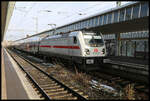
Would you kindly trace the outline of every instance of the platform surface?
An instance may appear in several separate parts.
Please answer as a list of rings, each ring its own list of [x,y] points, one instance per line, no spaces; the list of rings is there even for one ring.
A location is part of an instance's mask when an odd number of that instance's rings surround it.
[[[147,59],[141,59],[129,57],[117,56],[112,56],[108,57],[108,58],[114,61],[117,61],[130,63],[142,65],[149,65],[149,60]]]
[[[9,58],[7,54],[6,53],[6,52],[2,47],[1,52],[1,56],[2,58],[1,63],[1,67],[2,73],[1,71],[2,75],[1,73],[2,77],[1,75],[2,85],[1,85],[2,87],[1,92],[2,98],[0,99],[29,99],[29,98],[19,78]]]

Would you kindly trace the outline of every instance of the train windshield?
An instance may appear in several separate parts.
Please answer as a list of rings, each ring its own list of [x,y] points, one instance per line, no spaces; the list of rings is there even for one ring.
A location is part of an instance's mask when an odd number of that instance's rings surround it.
[[[84,35],[84,38],[85,44],[91,47],[99,47],[104,45],[104,42],[101,36],[96,36],[88,35]]]

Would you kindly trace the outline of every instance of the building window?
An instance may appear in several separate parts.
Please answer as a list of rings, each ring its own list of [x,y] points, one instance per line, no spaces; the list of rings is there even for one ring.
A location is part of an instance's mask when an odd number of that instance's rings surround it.
[[[98,18],[97,16],[95,19],[95,26],[98,26],[99,23]]]
[[[127,8],[126,11],[125,21],[126,20],[130,20],[131,18],[131,8]]]
[[[83,27],[84,29],[84,22],[82,21],[80,25],[82,26],[80,26],[82,30]]]
[[[75,30],[77,30],[77,24],[75,24]]]
[[[132,18],[135,19],[133,18],[138,18],[139,12],[139,5],[135,5],[137,6],[133,6],[133,13]]]
[[[89,25],[89,20],[87,20],[86,23],[86,27],[90,26]]]
[[[78,22],[77,27],[77,29],[80,29],[80,22]]]
[[[99,25],[102,25],[103,23],[103,16],[100,16],[99,19]]]
[[[125,10],[124,9],[120,10],[119,22],[120,21],[124,21],[124,18]]]
[[[149,7],[148,3],[143,3],[141,4],[141,8],[140,17],[142,17],[147,16],[147,12],[149,8]]]
[[[105,13],[104,18],[103,24],[106,24],[107,22],[107,15]]]
[[[118,22],[118,11],[117,11],[115,12],[114,13],[114,22]]]
[[[90,26],[94,27],[95,25],[95,18],[92,18],[92,25]]]
[[[75,24],[72,25],[72,30],[75,30]]]
[[[88,26],[90,27],[91,25],[91,19],[88,20],[89,22]]]
[[[112,22],[112,13],[111,13],[109,14],[108,15],[108,23],[107,21],[108,24]]]
[[[89,26],[92,27],[92,19],[90,19],[89,22]]]
[[[87,21],[85,19],[84,23],[84,27],[85,29],[87,25]]]
[[[70,28],[71,32],[73,29],[73,25],[71,25]]]
[[[126,41],[121,41],[121,56],[126,56]]]

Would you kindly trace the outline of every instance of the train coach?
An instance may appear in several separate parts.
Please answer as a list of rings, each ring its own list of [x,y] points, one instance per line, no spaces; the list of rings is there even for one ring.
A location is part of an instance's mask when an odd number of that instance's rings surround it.
[[[93,32],[87,31],[75,31],[73,32],[65,33],[57,35],[53,35],[42,38],[41,40],[37,39],[36,40],[36,36],[31,37],[33,38],[37,41],[29,40],[31,41],[24,41],[29,39],[27,38],[26,38],[23,40],[16,41],[17,45],[14,47],[20,50],[28,52],[33,54],[47,56],[47,57],[58,58],[64,60],[64,59],[68,61],[68,60],[75,63],[80,64],[87,64],[85,65],[92,64],[97,64],[102,63],[106,55],[106,49],[103,37],[101,33],[98,34]]]

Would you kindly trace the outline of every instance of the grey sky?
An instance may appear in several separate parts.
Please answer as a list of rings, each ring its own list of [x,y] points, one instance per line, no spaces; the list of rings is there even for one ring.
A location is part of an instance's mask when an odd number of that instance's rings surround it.
[[[15,8],[11,18],[10,23],[8,27],[9,31],[7,31],[4,39],[7,40],[18,40],[16,39],[24,38],[27,34],[30,35],[36,34],[36,20],[32,18],[37,16],[38,20],[38,32],[41,32],[53,28],[50,26],[47,25],[52,23],[57,25],[57,27],[61,26],[68,23],[73,22],[80,19],[97,13],[102,12],[111,8],[113,8],[116,6],[116,2],[114,1],[101,2],[103,1],[97,2],[99,1],[91,2],[25,2],[19,1],[21,2],[16,2]],[[49,10],[52,12],[44,12],[44,10]],[[126,3],[129,3],[127,2],[122,2],[122,5]],[[19,31],[22,29],[24,29],[23,31]],[[79,15],[79,13],[82,14],[84,15]]]

